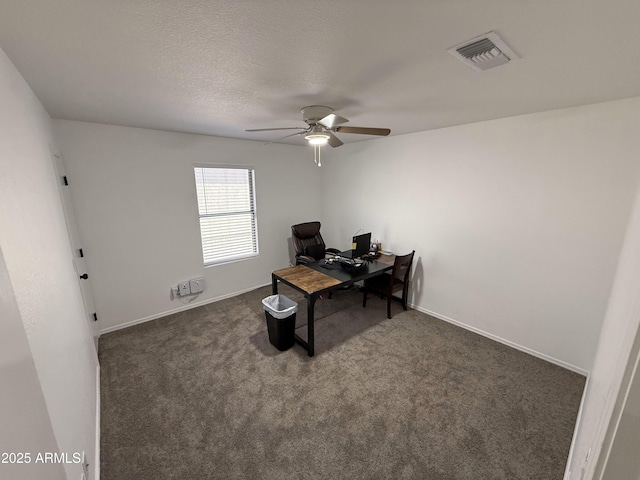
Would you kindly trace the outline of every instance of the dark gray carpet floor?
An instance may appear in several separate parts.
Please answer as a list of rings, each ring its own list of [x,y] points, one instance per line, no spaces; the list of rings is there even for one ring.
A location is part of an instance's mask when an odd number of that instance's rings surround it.
[[[101,367],[101,480],[228,479],[435,479],[562,479],[585,379],[579,375],[424,314],[392,304],[393,319],[386,319],[384,300],[372,297],[364,310],[357,290],[341,291],[316,303],[316,356],[311,358],[298,346],[281,353],[269,343],[261,300],[271,292],[268,286],[252,292],[102,336],[99,351]],[[305,304],[301,296],[285,287],[281,292],[301,303],[296,323],[304,334]]]

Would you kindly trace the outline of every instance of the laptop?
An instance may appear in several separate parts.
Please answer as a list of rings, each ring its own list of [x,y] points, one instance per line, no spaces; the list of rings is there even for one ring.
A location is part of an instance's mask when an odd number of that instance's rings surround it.
[[[362,256],[368,253],[370,249],[371,239],[371,232],[352,237],[352,250],[343,253],[342,256],[349,258],[357,258]]]

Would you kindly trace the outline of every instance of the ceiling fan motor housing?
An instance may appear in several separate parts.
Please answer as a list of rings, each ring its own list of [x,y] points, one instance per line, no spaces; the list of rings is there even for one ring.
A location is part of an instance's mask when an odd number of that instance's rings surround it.
[[[310,106],[302,107],[301,112],[303,117],[303,121],[309,125],[312,126],[316,124],[325,117],[333,112],[332,108],[325,106],[314,105]]]

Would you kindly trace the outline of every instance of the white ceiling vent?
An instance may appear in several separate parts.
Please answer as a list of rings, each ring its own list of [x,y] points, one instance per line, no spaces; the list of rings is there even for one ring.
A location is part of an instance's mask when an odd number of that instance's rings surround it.
[[[480,71],[495,67],[506,63],[518,57],[513,50],[502,41],[494,31],[477,37],[463,43],[450,48],[448,52],[475,70]]]

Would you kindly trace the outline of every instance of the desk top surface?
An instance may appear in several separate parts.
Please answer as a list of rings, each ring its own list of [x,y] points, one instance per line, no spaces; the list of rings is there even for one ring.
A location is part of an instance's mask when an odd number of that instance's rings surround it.
[[[380,274],[385,271],[393,268],[393,259],[386,258],[381,261],[376,261],[365,264],[362,268],[352,272],[342,269],[329,269],[325,268],[318,262],[305,265],[297,265],[273,271],[274,276],[299,289],[309,294],[315,293],[351,283]]]
[[[336,286],[343,282],[326,274],[315,270],[304,265],[297,265],[273,271],[273,275],[303,290],[309,294]]]

